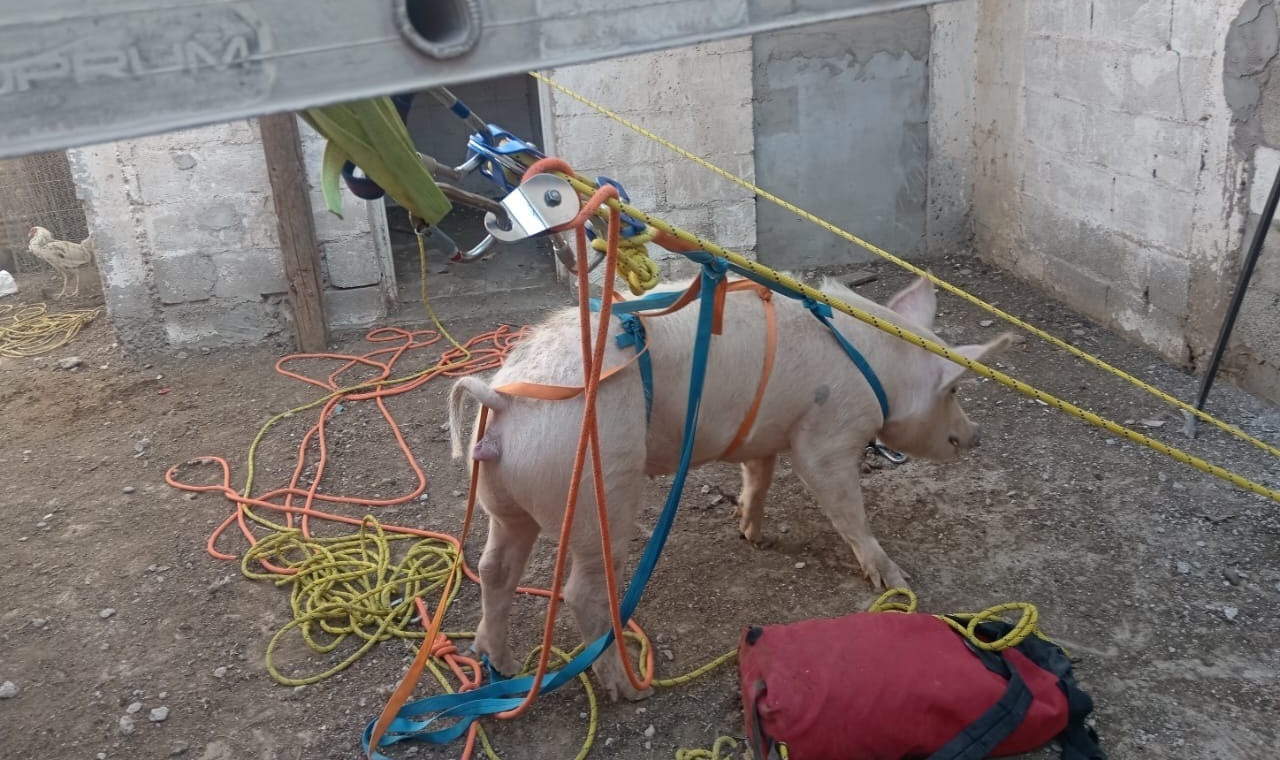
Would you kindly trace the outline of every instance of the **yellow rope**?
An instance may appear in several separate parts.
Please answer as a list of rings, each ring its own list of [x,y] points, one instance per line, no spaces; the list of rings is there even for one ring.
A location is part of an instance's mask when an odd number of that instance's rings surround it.
[[[658,265],[648,254],[646,244],[654,239],[656,232],[652,226],[646,225],[645,230],[630,238],[620,238],[617,253],[617,272],[628,284],[633,295],[641,295],[655,287],[659,283],[660,273]],[[607,240],[597,237],[590,242],[594,251],[606,252],[608,247]]]
[[[358,533],[332,538],[304,537],[300,530],[288,529],[271,534],[257,542],[242,558],[242,572],[246,577],[291,586],[292,619],[275,633],[266,650],[266,669],[279,684],[293,686],[316,684],[346,669],[377,644],[393,638],[422,639],[426,632],[410,621],[417,614],[413,599],[441,590],[451,574],[458,551],[446,541],[385,533],[373,516],[366,516]],[[337,664],[315,675],[287,676],[275,664],[275,654],[287,635],[296,629],[313,653],[331,654],[351,638],[360,643]],[[252,569],[262,561],[291,569],[294,574],[284,575]],[[392,557],[392,542],[413,541],[398,562]],[[457,594],[456,584],[449,600]]]
[[[1237,427],[1223,421],[1120,369],[1089,353],[986,302],[918,267],[765,190],[743,178],[713,164],[540,73],[530,72],[533,77],[687,159],[737,184],[837,236],[930,281],[942,289],[1004,320],[1097,367],[1118,377],[1189,414],[1235,437],[1280,458],[1280,449],[1249,434]]]
[[[933,615],[972,643],[975,647],[988,651],[999,651],[1016,646],[1032,635],[1050,641],[1038,627],[1038,610],[1033,604],[1022,602],[1012,602],[993,606],[976,613],[955,613],[951,615]],[[870,612],[897,612],[910,614],[917,612],[917,599],[915,593],[906,588],[895,588],[887,591],[868,607]],[[977,629],[984,622],[1005,621],[1004,615],[1009,612],[1019,612],[1019,618],[1007,634],[993,641],[984,641],[978,636]],[[905,601],[897,601],[900,596]]]
[[[46,304],[40,303],[22,306],[0,305],[0,356],[15,358],[34,357],[67,345],[84,327],[101,314],[101,309],[78,310],[59,314],[49,314]]]
[[[628,204],[610,198],[608,205],[618,207],[621,211],[703,251],[722,258],[762,280],[774,283],[832,308],[964,367],[977,374],[1125,439],[1151,449],[1191,467],[1224,480],[1242,489],[1280,503],[1280,491],[1270,488],[1072,404],[925,338],[781,273],[663,221]],[[556,172],[580,193],[589,196],[597,187],[584,177]]]

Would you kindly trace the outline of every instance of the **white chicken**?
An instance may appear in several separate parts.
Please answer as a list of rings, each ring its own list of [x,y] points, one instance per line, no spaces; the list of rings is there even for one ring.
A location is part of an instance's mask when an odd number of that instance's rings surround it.
[[[28,235],[29,240],[28,249],[31,253],[52,266],[62,276],[63,282],[58,298],[66,296],[68,273],[75,274],[75,290],[72,296],[78,296],[80,284],[80,269],[93,263],[94,257],[93,243],[90,237],[78,243],[56,240],[48,229],[38,226],[30,228]]]

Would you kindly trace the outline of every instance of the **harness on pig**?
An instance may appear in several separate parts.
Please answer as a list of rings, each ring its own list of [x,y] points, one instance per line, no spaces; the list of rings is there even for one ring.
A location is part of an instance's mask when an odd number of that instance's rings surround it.
[[[535,693],[551,691],[583,673],[615,641],[619,619],[624,626],[632,617],[672,528],[691,462],[712,334],[720,331],[724,296],[731,286],[724,278],[731,269],[771,290],[800,299],[821,322],[828,327],[872,387],[886,420],[890,410],[880,381],[863,357],[831,324],[831,309],[775,283],[761,280],[752,273],[699,249],[680,251],[702,267],[696,285],[683,293],[665,293],[619,304],[623,316],[635,319],[635,328],[623,334],[637,350],[636,360],[647,364],[648,353],[637,311],[656,308],[674,310],[697,299],[699,304],[690,374],[690,386],[679,460],[668,497],[619,605],[611,628],[557,670],[545,669],[546,649],[539,664],[539,675],[504,678],[485,661],[492,677],[491,683],[471,691],[441,694],[410,702],[406,701],[428,647],[424,645],[381,717],[367,726],[361,740],[366,756],[385,758],[375,748],[409,740],[445,745],[465,735],[476,720],[483,716],[516,714],[527,706]],[[504,393],[551,399],[572,398],[623,368],[619,367],[603,373],[593,360],[583,389],[520,382],[494,389]],[[601,187],[571,224],[577,228],[580,259],[586,259],[585,219],[617,188]],[[610,206],[609,254],[606,258],[606,283],[613,278],[620,221],[617,209]],[[544,159],[529,169],[528,175],[568,166],[555,159]],[[755,415],[753,410],[729,448],[735,447],[745,436]],[[757,392],[757,402],[762,395],[774,351],[766,351],[766,372]],[[607,543],[607,523],[602,502],[596,505],[601,514],[602,542]],[[571,481],[570,503],[581,473],[577,461]],[[580,290],[585,294],[587,284],[585,267],[578,268]],[[652,373],[650,368],[646,393],[647,409],[652,400]],[[600,477],[597,448],[592,458],[596,479]],[[598,308],[602,313],[611,312],[614,305],[611,300]],[[611,564],[606,563],[606,576],[612,584]],[[590,396],[583,417],[594,407]],[[435,619],[430,632],[439,630],[440,620]],[[772,315],[772,303],[766,298],[766,311]],[[552,605],[558,587],[553,582]],[[584,341],[590,334],[584,323]],[[481,413],[481,428],[487,415]]]
[[[653,375],[643,318],[655,318],[678,311],[698,296],[702,288],[702,279],[698,278],[684,291],[653,293],[639,299],[615,302],[612,310],[619,318],[624,332],[616,337],[616,344],[621,348],[634,346],[641,380],[646,412],[646,425],[651,419],[653,396]],[[723,279],[718,282],[712,297],[715,303],[711,331],[713,335],[722,333],[724,303],[727,291],[752,290],[763,301],[766,327],[765,348],[761,377],[754,397],[735,435],[720,457],[727,456],[745,440],[753,425],[764,397],[775,359],[777,341],[776,314],[772,301],[772,291],[763,285],[745,280],[730,281]],[[600,311],[600,300],[592,298],[590,304],[592,311]]]
[[[829,330],[871,387],[884,419],[888,420],[889,406],[886,393],[877,375],[863,356],[830,321],[833,314],[831,307],[775,283],[756,278],[749,271],[720,260],[727,268],[748,278],[731,282],[723,279],[717,286],[712,334],[721,334],[725,291],[754,289],[766,303],[766,345],[765,366],[757,394],[735,441],[725,453],[734,449],[745,436],[759,408],[772,366],[776,345],[776,318],[771,301],[771,293],[777,292],[802,301],[807,309]],[[619,347],[635,346],[646,405],[646,422],[650,420],[653,394],[652,365],[648,355],[643,318],[663,316],[684,307],[700,292],[702,281],[698,278],[684,291],[652,293],[640,298],[613,303],[613,313],[619,316],[624,332],[615,339]],[[703,263],[702,257],[715,258],[706,253],[685,253],[692,260]],[[600,300],[593,298],[590,303],[593,311],[599,311]],[[662,309],[655,313],[642,313],[652,309]]]

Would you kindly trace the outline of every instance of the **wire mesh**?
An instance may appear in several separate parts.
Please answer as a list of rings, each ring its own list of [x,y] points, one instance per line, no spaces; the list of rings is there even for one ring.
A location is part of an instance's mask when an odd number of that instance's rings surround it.
[[[87,236],[87,224],[82,204],[78,198],[66,153],[60,151],[0,160],[0,267],[11,257],[18,273],[50,268],[27,250],[27,234],[32,225],[47,227],[57,239],[79,242]]]

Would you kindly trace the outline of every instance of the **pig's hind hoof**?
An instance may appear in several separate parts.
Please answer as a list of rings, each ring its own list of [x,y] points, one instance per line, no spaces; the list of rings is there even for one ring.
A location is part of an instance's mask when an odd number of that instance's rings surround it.
[[[611,702],[617,703],[620,698],[630,702],[637,702],[646,700],[655,692],[652,687],[642,690],[638,690],[627,681],[620,685],[613,685],[605,687]]]
[[[770,537],[766,537],[758,535],[755,539],[745,533],[739,530],[739,537],[750,544],[754,548],[759,550],[770,549],[774,548],[777,544],[777,539]]]

